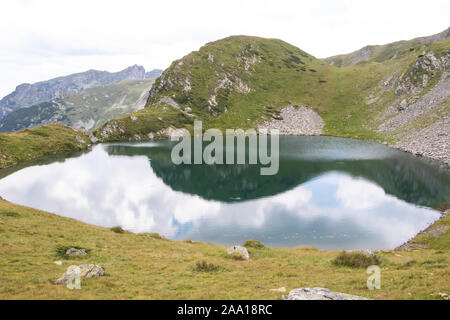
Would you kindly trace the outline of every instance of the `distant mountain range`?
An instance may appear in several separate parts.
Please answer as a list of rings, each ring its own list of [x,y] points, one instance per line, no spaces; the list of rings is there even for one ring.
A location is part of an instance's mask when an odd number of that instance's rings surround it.
[[[31,106],[18,109],[6,115],[0,122],[0,132],[8,132],[60,122],[77,130],[82,129],[90,130],[96,128],[105,122],[119,116],[140,110],[144,107],[151,87],[155,79],[140,79],[138,80],[125,80],[104,86],[99,86],[86,89],[74,94],[67,94],[51,100],[38,103]]]
[[[4,117],[9,113],[24,107],[28,107],[41,102],[49,101],[67,94],[74,94],[91,87],[104,86],[126,80],[146,79],[157,78],[161,74],[162,70],[157,69],[147,72],[142,66],[134,65],[116,73],[112,73],[105,71],[89,70],[85,72],[73,74],[31,84],[25,83],[17,86],[15,90],[0,100],[0,119]]]

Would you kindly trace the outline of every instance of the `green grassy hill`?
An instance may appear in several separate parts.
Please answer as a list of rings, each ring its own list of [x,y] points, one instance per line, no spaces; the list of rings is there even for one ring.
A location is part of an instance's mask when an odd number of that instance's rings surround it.
[[[92,143],[88,136],[83,133],[60,124],[53,124],[47,126],[9,133],[0,133],[0,169],[9,166],[28,160],[45,156],[77,150],[86,149]]]
[[[385,141],[393,144],[403,139],[416,130],[431,126],[450,112],[447,90],[450,86],[447,75],[450,68],[450,40],[418,45],[413,50],[409,48],[396,52],[395,58],[369,61],[342,68],[330,65],[281,40],[242,36],[232,36],[206,45],[171,64],[155,82],[145,108],[137,113],[112,120],[94,132],[102,141],[139,140],[165,135],[164,129],[170,126],[191,128],[194,119],[202,119],[205,128],[254,128],[263,122],[282,118],[280,112],[284,107],[300,105],[311,109],[318,113],[324,122],[323,134],[328,135]],[[432,96],[428,114],[414,111],[427,94],[439,95],[439,91],[445,93],[437,97]],[[389,118],[401,117],[400,125],[390,125]],[[440,136],[436,140],[442,144]],[[387,122],[387,128],[382,127]]]
[[[114,140],[146,138],[150,132],[156,133],[164,127],[181,125],[189,128],[195,118],[203,120],[205,126],[223,128],[248,128],[265,120],[279,116],[279,111],[287,105],[298,104],[310,106],[318,110],[325,110],[327,105],[331,104],[334,76],[333,72],[334,68],[299,49],[281,40],[242,36],[234,36],[205,45],[201,49],[173,62],[169,68],[156,80],[145,109],[136,114],[137,121],[129,121],[130,117],[124,117],[111,121],[97,131],[97,135],[105,140]],[[150,119],[160,119],[152,124]],[[174,116],[178,121],[173,122]]]
[[[420,49],[423,45],[430,44],[448,39],[450,38],[450,27],[443,32],[430,36],[417,38],[405,41],[399,41],[383,45],[370,45],[351,53],[339,55],[327,58],[324,60],[327,62],[338,67],[352,66],[361,62],[367,61],[382,62],[393,59],[403,52],[408,51],[413,52]]]
[[[149,90],[155,79],[142,79],[138,80],[126,80],[116,83],[104,86],[100,86],[86,89],[78,93],[67,95],[48,101],[39,103],[26,108],[21,108],[8,114],[6,117],[0,120],[0,131],[5,132],[14,131],[48,124],[57,122],[61,122],[71,127],[78,129],[84,128],[89,130],[94,129],[101,125],[107,121],[122,115],[134,112],[144,107],[147,99]]]

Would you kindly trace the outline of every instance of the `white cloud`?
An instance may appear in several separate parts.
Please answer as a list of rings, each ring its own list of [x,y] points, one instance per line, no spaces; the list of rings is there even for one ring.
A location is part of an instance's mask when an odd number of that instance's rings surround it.
[[[336,197],[342,204],[345,208],[354,210],[369,209],[376,207],[385,202],[387,197],[383,189],[377,185],[361,179],[341,178],[339,181],[336,193]]]
[[[251,1],[239,0],[219,1],[146,1],[130,0],[126,1],[88,0],[67,1],[49,0],[32,1],[26,0],[1,0],[0,41],[0,96],[7,94],[21,82],[35,82],[70,73],[83,71],[92,68],[103,70],[117,71],[135,63],[143,65],[147,68],[166,68],[170,62],[195,50],[207,42],[235,34],[244,34],[283,39],[318,57],[323,57],[355,50],[367,44],[377,44],[437,33],[448,27],[450,7],[450,2],[446,0],[432,0],[425,4],[420,0],[376,1],[349,0],[271,1]]]

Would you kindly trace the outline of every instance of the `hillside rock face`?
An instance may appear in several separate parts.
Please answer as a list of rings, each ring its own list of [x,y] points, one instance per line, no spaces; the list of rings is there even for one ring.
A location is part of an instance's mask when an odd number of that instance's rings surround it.
[[[394,83],[393,88],[397,97],[392,105],[386,108],[382,116],[384,120],[377,128],[377,132],[389,135],[395,139],[393,146],[402,150],[441,161],[450,165],[450,85],[450,52],[437,57],[433,51],[422,52],[418,57]]]
[[[116,73],[112,73],[105,71],[90,70],[85,72],[70,75],[32,84],[22,84],[16,87],[16,90],[0,100],[0,119],[4,117],[9,113],[20,108],[27,107],[40,102],[49,101],[67,94],[75,94],[88,88],[107,85],[125,80],[150,78],[159,76],[159,70],[154,70],[147,73],[142,66],[134,65]]]

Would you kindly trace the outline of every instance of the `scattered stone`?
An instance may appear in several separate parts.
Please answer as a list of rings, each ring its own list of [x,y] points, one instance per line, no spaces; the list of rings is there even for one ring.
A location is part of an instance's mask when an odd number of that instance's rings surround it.
[[[65,254],[71,256],[83,256],[87,255],[87,253],[85,249],[83,249],[71,248],[67,250]]]
[[[366,298],[358,296],[351,295],[343,293],[334,292],[326,288],[315,287],[317,288],[303,288],[291,290],[288,296],[283,296],[282,299],[285,300],[371,300]]]
[[[449,300],[450,298],[450,296],[448,294],[444,293],[438,293],[439,296],[446,300]]]
[[[400,111],[404,111],[408,106],[408,104],[406,100],[404,99],[403,99],[397,109]]]
[[[284,287],[280,287],[282,288],[274,289],[270,289],[271,292],[286,292],[286,288]]]
[[[136,121],[139,119],[135,116],[130,116],[130,118],[132,121]]]
[[[392,146],[398,149],[440,161],[450,166],[450,118],[446,116],[442,117],[438,114],[444,110],[450,93],[450,73],[445,65],[450,65],[450,57],[445,56],[440,61],[436,61],[434,56],[430,53],[429,61],[430,65],[443,71],[438,83],[422,96],[418,93],[423,89],[420,85],[421,90],[410,89],[414,95],[402,100],[398,106],[398,101],[387,109],[382,117],[385,119],[378,128],[376,132],[383,133],[392,132],[394,138],[397,142]],[[436,120],[425,126],[417,128],[414,124],[417,121],[421,121],[424,117]],[[424,82],[429,83],[428,78],[424,77]],[[420,68],[424,68],[425,64]]]
[[[404,93],[404,89],[400,87],[395,90],[395,94],[398,96],[402,95]]]
[[[175,109],[178,110],[180,110],[180,106],[170,97],[164,96],[159,100],[158,104],[165,104],[169,105]]]
[[[227,251],[228,255],[235,254],[235,253],[240,255],[243,259],[248,260],[250,259],[249,254],[246,248],[241,246],[231,246]]]
[[[178,139],[183,137],[190,134],[189,133],[186,128],[176,128],[172,126],[170,126],[157,132],[157,136],[165,138],[174,139]]]
[[[78,143],[82,144],[86,144],[86,143],[81,137],[77,135],[75,138],[76,139]]]
[[[62,266],[63,262],[62,264],[62,261],[55,261],[54,263],[59,266]]]
[[[311,109],[301,106],[293,107],[295,106],[290,106],[281,110],[281,117],[278,119],[274,119],[265,122],[257,127],[259,131],[274,129],[278,129],[281,136],[282,135],[320,135],[324,126],[323,120],[316,112]]]
[[[97,278],[101,276],[105,276],[106,274],[105,269],[101,266],[90,264],[84,264],[79,266],[73,265],[68,267],[66,273],[62,275],[59,279],[53,282],[53,284],[67,284],[71,282],[78,274],[82,278]]]
[[[110,137],[112,135],[118,132],[123,133],[121,134],[125,133],[125,130],[119,126],[119,124],[115,121],[113,121],[108,123],[101,129],[100,135],[102,139],[106,139]],[[90,140],[94,143],[94,141]]]

